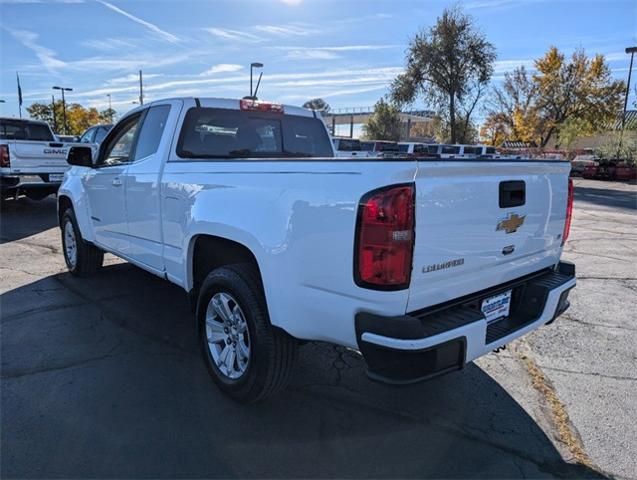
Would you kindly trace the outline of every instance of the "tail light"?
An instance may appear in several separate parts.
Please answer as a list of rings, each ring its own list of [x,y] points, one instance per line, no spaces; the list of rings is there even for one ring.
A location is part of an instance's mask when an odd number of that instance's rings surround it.
[[[370,192],[361,199],[358,212],[355,248],[354,273],[356,284],[362,287],[383,290],[400,290],[408,287],[410,282],[414,241],[415,237],[414,228],[414,204],[415,190],[413,184],[388,187]]]
[[[10,164],[9,149],[8,145],[0,145],[0,167],[10,167]]]
[[[573,203],[574,189],[573,184],[573,180],[569,177],[568,184],[568,194],[566,212],[566,216],[563,234],[562,237],[562,245],[564,245],[567,240],[569,236],[572,217]]]

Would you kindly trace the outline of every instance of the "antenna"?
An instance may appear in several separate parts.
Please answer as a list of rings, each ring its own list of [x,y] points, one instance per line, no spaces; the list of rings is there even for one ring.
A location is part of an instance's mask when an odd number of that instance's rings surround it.
[[[262,76],[262,72],[261,72],[258,79],[254,92],[252,96],[253,99],[256,100],[257,100],[257,94],[260,83]]]

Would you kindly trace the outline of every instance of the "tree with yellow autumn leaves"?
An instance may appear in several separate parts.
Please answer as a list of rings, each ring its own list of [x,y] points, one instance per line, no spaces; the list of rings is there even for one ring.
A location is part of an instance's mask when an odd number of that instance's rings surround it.
[[[66,132],[70,135],[79,135],[93,125],[111,123],[115,120],[115,111],[111,109],[107,109],[100,112],[96,108],[92,107],[87,108],[77,103],[66,104],[66,121],[67,127]],[[47,122],[54,129],[55,133],[63,133],[63,107],[61,101],[56,101],[54,105],[47,103],[34,103],[26,108],[31,118]]]
[[[489,112],[481,130],[481,136],[495,146],[506,140],[524,141],[544,148],[552,141],[558,144],[564,141],[568,142],[578,136],[593,134],[602,129],[617,117],[626,87],[624,81],[614,80],[602,54],[588,58],[583,50],[577,50],[569,59],[555,47],[551,47],[544,56],[535,61],[535,74],[529,75],[523,66],[507,74],[501,87],[494,88],[488,107]]]

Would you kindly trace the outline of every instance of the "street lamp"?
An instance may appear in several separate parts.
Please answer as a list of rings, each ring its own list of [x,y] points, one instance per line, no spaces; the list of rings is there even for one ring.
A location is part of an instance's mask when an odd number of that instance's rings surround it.
[[[252,99],[254,95],[253,92],[253,69],[256,68],[263,68],[263,63],[255,62],[254,62],[250,64],[250,96]]]
[[[112,94],[108,93],[105,95],[108,97],[109,105],[109,120],[111,124],[113,121],[113,115],[112,104],[111,95]]]
[[[65,106],[65,91],[67,92],[74,91],[72,90],[74,89],[66,87],[54,86],[51,88],[55,90],[60,90],[62,95],[63,111],[63,121],[64,133],[66,136],[67,132],[66,109]]]
[[[637,51],[637,47],[629,47],[625,49],[625,53],[631,55],[630,64],[628,74],[627,84],[623,109],[622,114],[621,123],[621,127],[617,157],[619,158],[621,151],[622,146],[626,114],[628,98],[630,90],[630,86],[634,55]]]

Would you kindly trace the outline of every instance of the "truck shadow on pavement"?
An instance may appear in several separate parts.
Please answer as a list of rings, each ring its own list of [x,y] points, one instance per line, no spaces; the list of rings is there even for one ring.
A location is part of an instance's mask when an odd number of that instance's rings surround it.
[[[577,202],[584,202],[617,209],[623,209],[631,211],[637,210],[637,195],[634,190],[628,190],[586,187],[574,185],[574,200]]]
[[[55,196],[50,196],[45,199],[40,201],[31,200],[25,197],[21,197],[16,200],[12,199],[2,200],[0,204],[1,219],[0,224],[0,244],[21,239],[41,232],[49,229],[57,225],[57,209]],[[9,224],[11,228],[6,228]]]
[[[352,351],[314,342],[301,347],[300,363],[291,386],[279,396],[259,405],[239,406],[221,394],[209,378],[198,351],[193,318],[182,290],[125,263],[105,267],[96,277],[81,280],[61,272],[5,293],[0,299],[2,311],[1,472],[3,477],[127,478],[154,477],[346,477],[356,478],[459,477],[580,477],[599,478],[598,472],[565,462],[539,426],[503,388],[476,365],[427,383],[398,388],[373,383],[365,377],[363,361]]]

